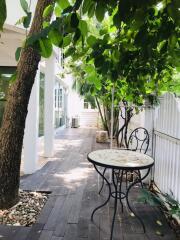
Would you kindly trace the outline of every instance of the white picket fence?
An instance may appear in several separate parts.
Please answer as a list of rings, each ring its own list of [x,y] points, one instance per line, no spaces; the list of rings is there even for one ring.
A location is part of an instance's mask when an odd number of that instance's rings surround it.
[[[155,160],[154,179],[156,184],[162,192],[166,193],[170,193],[172,192],[176,200],[180,201],[180,100],[172,94],[168,93],[164,95],[164,96],[160,98],[160,104],[155,110],[153,145],[153,155]]]
[[[155,160],[155,165],[152,178],[153,176],[155,183],[158,187],[163,193],[173,193],[175,199],[180,202],[180,99],[175,97],[174,94],[166,93],[160,99],[160,103],[157,107],[153,108],[148,108],[146,109],[135,117],[132,118],[130,125],[130,131],[137,127],[145,127],[148,131],[150,135],[150,143],[149,150],[146,154],[152,155]]]

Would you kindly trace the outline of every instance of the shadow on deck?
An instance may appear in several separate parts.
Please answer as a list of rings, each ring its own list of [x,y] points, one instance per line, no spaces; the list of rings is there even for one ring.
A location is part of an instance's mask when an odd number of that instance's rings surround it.
[[[0,226],[0,239],[13,240],[104,240],[108,240],[110,236],[110,228],[113,211],[113,202],[111,202],[103,208],[96,212],[93,224],[90,220],[92,210],[98,205],[103,202],[107,194],[105,187],[100,197],[98,191],[101,182],[92,166],[86,159],[87,153],[93,150],[107,147],[107,145],[95,143],[95,130],[91,129],[68,129],[60,132],[55,141],[56,149],[55,155],[52,160],[47,162],[45,166],[34,174],[22,178],[20,187],[26,190],[51,191],[52,193],[48,201],[42,211],[38,219],[37,223],[30,228],[18,227]],[[146,234],[142,233],[142,229],[137,219],[133,218],[126,209],[122,215],[119,210],[115,222],[114,235],[114,240],[161,240],[172,240],[176,239],[175,235],[168,225],[163,215],[157,208],[142,204],[136,202],[138,192],[138,188],[134,188],[131,194],[133,206],[144,221],[146,228]],[[156,222],[158,220],[162,222],[162,226],[158,226]],[[158,237],[157,231],[163,235]]]

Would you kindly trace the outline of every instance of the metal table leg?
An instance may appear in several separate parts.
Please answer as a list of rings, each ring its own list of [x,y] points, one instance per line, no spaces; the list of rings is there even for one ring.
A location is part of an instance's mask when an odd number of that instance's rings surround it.
[[[114,225],[117,209],[117,204],[118,194],[117,187],[118,181],[116,184],[115,180],[115,176],[114,176],[115,174],[113,170],[112,171],[112,177],[114,188],[115,192],[114,190],[114,196],[113,194],[114,200],[114,211],[112,223],[111,227],[111,231],[110,240],[112,240],[113,236]]]
[[[150,171],[150,168],[149,168],[146,174],[140,179],[138,179],[135,181],[130,185],[129,186],[127,190],[126,194],[125,198],[126,197],[127,204],[129,209],[139,221],[141,224],[143,228],[144,234],[145,232],[145,226],[142,220],[135,212],[132,208],[130,204],[129,197],[129,193],[132,187],[138,183],[142,183],[142,179],[143,181],[148,175]]]
[[[100,194],[104,186],[104,177],[103,179],[102,184],[100,190],[99,189],[99,194]],[[106,168],[104,168],[102,175],[104,176],[106,171]]]
[[[93,218],[96,211],[107,204],[109,202],[111,195],[111,189],[110,184],[104,175],[104,174],[101,173],[97,168],[95,164],[94,165],[95,170],[99,173],[98,174],[103,178],[103,182],[104,181],[107,183],[109,191],[109,194],[107,199],[103,204],[99,206],[94,209],[91,215],[91,221],[93,221]]]

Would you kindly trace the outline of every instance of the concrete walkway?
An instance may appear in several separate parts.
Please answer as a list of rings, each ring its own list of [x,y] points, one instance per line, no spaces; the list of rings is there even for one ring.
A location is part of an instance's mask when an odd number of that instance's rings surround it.
[[[51,192],[49,199],[42,211],[36,224],[31,227],[18,227],[0,226],[0,239],[7,240],[108,240],[110,235],[110,228],[112,216],[113,202],[111,202],[102,209],[96,212],[94,224],[90,220],[90,216],[93,209],[105,199],[107,192],[105,187],[101,196],[98,195],[99,183],[99,179],[91,164],[86,159],[87,153],[95,149],[106,148],[108,145],[95,143],[95,130],[91,129],[67,129],[60,132],[55,141],[55,147],[56,151],[55,156],[46,163],[45,166],[34,174],[27,176],[23,176],[21,180],[21,188],[28,190],[46,191]],[[138,187],[132,191],[132,197],[133,205],[138,213],[143,219],[146,226],[146,234],[143,234],[141,227],[136,219],[130,216],[129,212],[125,208],[125,213],[121,214],[118,210],[114,231],[114,240],[175,240],[176,238],[173,232],[169,227],[164,217],[158,209],[144,204],[137,203],[136,199],[138,192]],[[162,226],[158,226],[156,222],[158,220],[162,222]],[[163,236],[156,235],[158,230]]]

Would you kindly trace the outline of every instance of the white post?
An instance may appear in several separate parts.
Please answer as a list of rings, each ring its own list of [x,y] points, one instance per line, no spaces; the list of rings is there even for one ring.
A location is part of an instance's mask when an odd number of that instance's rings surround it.
[[[67,129],[69,123],[68,122],[68,114],[67,110],[68,106],[68,91],[69,90],[65,89],[64,100],[64,109],[65,121],[65,125]]]
[[[37,147],[38,141],[39,121],[39,86],[40,72],[38,69],[36,76],[34,84],[32,89],[28,107],[28,112],[26,120],[25,130],[24,141],[24,173],[27,174],[31,174],[36,171],[37,167],[38,155]]]
[[[114,148],[113,147],[113,134],[114,120],[114,98],[115,84],[113,84],[112,91],[112,96],[111,111],[111,124],[110,139],[110,149]],[[111,184],[112,182],[112,172],[113,171],[109,170],[109,180]]]
[[[53,156],[54,148],[54,94],[55,74],[55,58],[53,54],[49,59],[46,60],[45,73],[45,87],[44,110],[44,156],[47,157],[51,157]]]
[[[114,95],[115,87],[113,83],[112,93],[112,97],[111,112],[111,128],[110,135],[111,133],[110,140],[110,147],[112,150],[113,144],[113,131],[114,123],[113,125],[114,121]]]

